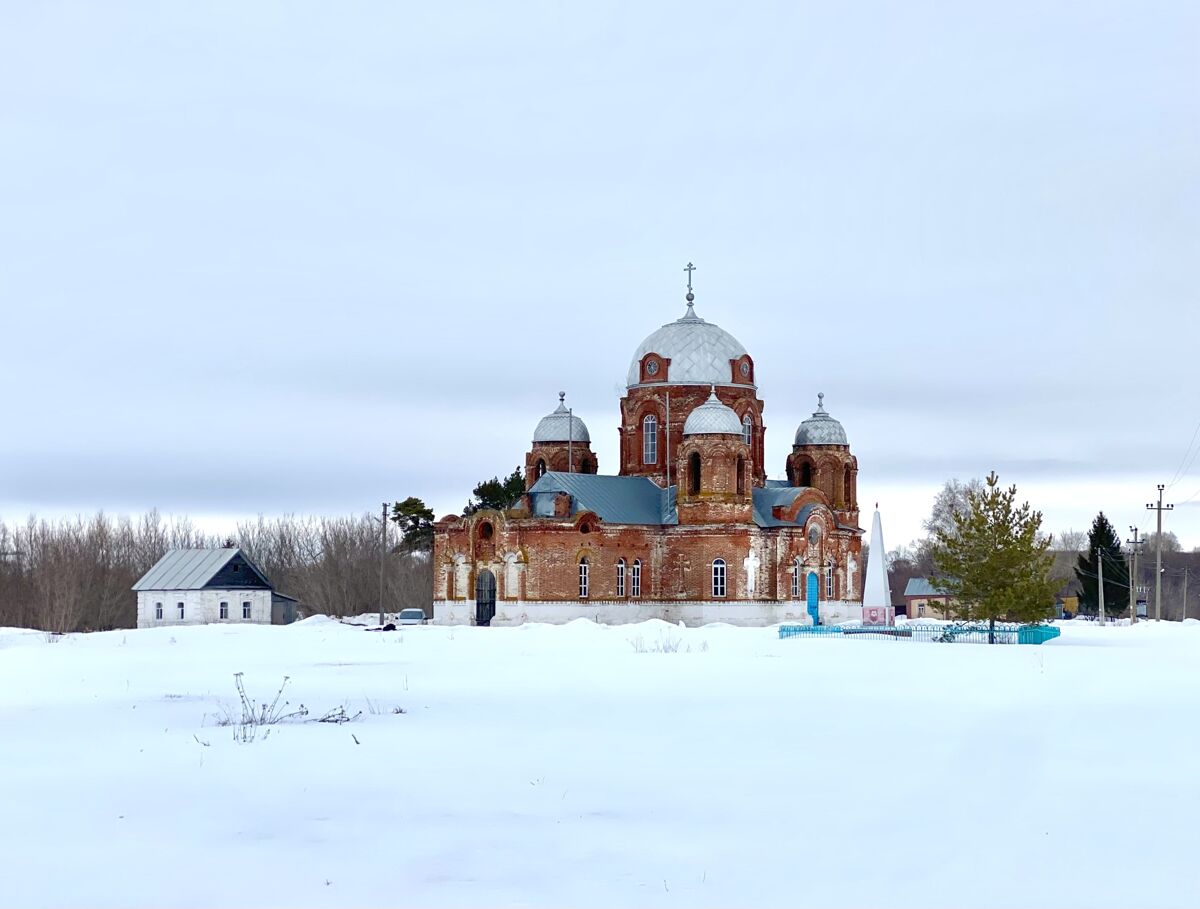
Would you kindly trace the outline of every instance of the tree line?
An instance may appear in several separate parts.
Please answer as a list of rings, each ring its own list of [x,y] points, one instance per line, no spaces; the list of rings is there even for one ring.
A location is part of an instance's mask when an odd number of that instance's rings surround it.
[[[187,518],[167,520],[154,510],[137,518],[96,515],[51,521],[32,517],[20,524],[0,522],[0,626],[28,627],[57,632],[104,630],[136,626],[136,597],[130,587],[171,549],[238,545],[280,592],[299,599],[304,614],[355,615],[378,609],[381,561],[383,565],[384,602],[388,612],[407,607],[431,608],[432,574],[427,550],[405,545],[403,531],[390,526],[386,546],[378,517],[367,514],[338,517],[286,517],[239,523],[230,538],[200,532]]]

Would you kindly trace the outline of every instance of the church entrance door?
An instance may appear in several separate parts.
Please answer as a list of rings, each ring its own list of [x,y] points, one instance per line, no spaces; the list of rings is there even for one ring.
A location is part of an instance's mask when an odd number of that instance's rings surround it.
[[[495,615],[496,591],[496,580],[494,575],[490,570],[484,569],[478,573],[475,588],[476,614],[476,624],[480,626],[489,626],[492,619]]]
[[[819,625],[818,588],[819,586],[818,577],[815,572],[808,572],[806,580],[806,590],[807,610],[812,620],[813,625]]]

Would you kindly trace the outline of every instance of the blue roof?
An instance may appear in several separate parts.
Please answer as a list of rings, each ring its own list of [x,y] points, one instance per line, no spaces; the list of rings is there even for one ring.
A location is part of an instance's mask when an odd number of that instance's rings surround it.
[[[610,476],[577,473],[547,472],[531,487],[532,514],[537,517],[554,517],[554,496],[562,491],[571,495],[571,515],[590,510],[606,522],[617,524],[650,525],[677,525],[676,488],[663,489],[646,477]],[[812,503],[801,507],[794,522],[772,517],[772,510],[775,505],[792,506],[796,496],[808,490],[790,486],[769,486],[765,488],[754,488],[752,492],[754,522],[761,527],[803,526],[815,507]]]
[[[678,523],[674,487],[663,489],[646,477],[616,476],[576,473],[546,472],[530,490],[534,516],[549,517],[554,515],[554,496],[561,491],[572,495],[571,515],[583,511],[592,511],[605,522],[623,524],[673,525]]]
[[[791,507],[798,495],[807,491],[807,488],[779,485],[769,485],[764,488],[753,488],[753,508],[755,524],[762,527],[801,526],[806,522],[814,507],[811,503],[800,508],[795,522],[773,518],[772,511],[775,506]]]

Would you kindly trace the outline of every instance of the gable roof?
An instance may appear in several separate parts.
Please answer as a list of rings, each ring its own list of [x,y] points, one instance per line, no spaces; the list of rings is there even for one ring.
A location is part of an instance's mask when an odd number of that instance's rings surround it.
[[[133,585],[132,590],[197,590],[206,587],[216,574],[236,557],[240,557],[267,587],[271,586],[260,570],[237,548],[219,548],[215,549],[178,549],[168,552],[141,578]]]
[[[673,525],[678,523],[674,487],[663,489],[646,477],[620,476],[557,472],[546,472],[530,489],[533,516],[553,517],[555,495],[563,491],[571,496],[571,516],[583,511],[592,511],[605,522],[623,524]]]
[[[945,591],[941,589],[933,582],[925,578],[910,578],[907,583],[903,596],[907,597],[914,596],[936,596],[941,597],[950,596]]]

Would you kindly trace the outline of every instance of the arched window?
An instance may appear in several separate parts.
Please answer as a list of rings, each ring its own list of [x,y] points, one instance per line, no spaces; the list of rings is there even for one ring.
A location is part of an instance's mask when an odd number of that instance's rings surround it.
[[[748,446],[752,444],[753,434],[753,421],[750,415],[746,414],[742,419],[743,430],[742,434],[744,443]]]
[[[642,564],[640,560],[634,560],[631,569],[630,585],[631,587],[631,597],[636,598],[640,598],[641,594],[641,574]]]
[[[643,420],[642,433],[643,455],[643,463],[648,465],[657,463],[657,419],[655,415],[649,414]]]
[[[812,484],[812,474],[811,465],[806,462],[801,465],[799,486],[804,487],[810,487]]]
[[[834,590],[833,564],[831,560],[827,565],[825,571],[825,598],[828,600],[833,600]]]
[[[589,594],[589,566],[588,559],[585,557],[579,561],[579,598],[587,598]]]
[[[715,559],[712,564],[712,597],[726,597],[726,562],[722,559]]]
[[[626,562],[623,558],[618,560],[616,567],[616,597],[625,597]]]
[[[852,483],[851,468],[847,466],[844,472],[844,505],[849,508],[852,504]]]
[[[547,469],[545,459],[539,459],[536,464],[535,475],[538,479],[545,475]]]
[[[697,452],[693,452],[689,457],[689,489],[692,494],[699,494],[701,487],[701,461],[700,456]]]
[[[745,458],[739,455],[736,464],[736,487],[737,495],[745,495]]]
[[[798,600],[800,596],[801,570],[801,560],[797,556],[793,561],[793,568],[791,582],[791,597]]]

